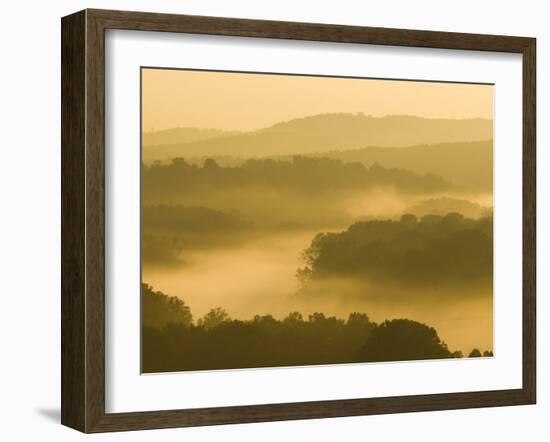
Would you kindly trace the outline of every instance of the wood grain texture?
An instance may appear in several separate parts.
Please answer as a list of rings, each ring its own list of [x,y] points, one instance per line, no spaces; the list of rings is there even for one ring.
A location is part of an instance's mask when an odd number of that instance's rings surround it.
[[[84,428],[86,398],[85,393],[85,299],[86,291],[84,286],[85,276],[85,195],[84,191],[85,165],[84,153],[85,149],[85,58],[83,49],[85,38],[85,12],[80,12],[63,19],[62,34],[62,67],[61,71],[62,79],[61,99],[62,103],[62,128],[61,135],[62,145],[61,168],[61,228],[62,234],[61,261],[61,316],[62,320],[61,349],[62,399],[61,420],[64,425],[79,429]]]
[[[535,305],[536,273],[536,206],[535,153],[536,139],[535,40],[531,38],[300,23],[96,10],[85,10],[62,19],[62,423],[84,432],[98,432],[315,418],[528,404],[534,403],[536,398]],[[119,29],[284,39],[521,53],[523,57],[523,384],[522,389],[294,403],[112,414],[105,414],[105,161],[105,58],[104,37],[106,29]]]
[[[102,21],[106,29],[120,29],[152,31],[251,37],[314,41],[402,46],[468,50],[513,52],[522,53],[530,38],[478,34],[458,33],[356,26],[260,20],[150,13],[100,10],[87,10],[96,19]]]
[[[104,28],[99,20],[94,19],[87,10],[86,27],[86,101],[87,105],[86,122],[86,253],[86,319],[87,325],[85,333],[87,349],[86,372],[86,431],[90,431],[98,425],[105,413],[105,257],[105,91],[105,71]]]
[[[523,52],[523,388],[529,396],[532,403],[536,403],[536,39],[531,39]]]

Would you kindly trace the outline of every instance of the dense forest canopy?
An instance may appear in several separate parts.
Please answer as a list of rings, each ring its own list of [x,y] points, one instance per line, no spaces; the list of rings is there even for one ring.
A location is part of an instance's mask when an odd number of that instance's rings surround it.
[[[440,338],[435,329],[425,324],[407,319],[388,320],[378,324],[370,320],[367,314],[360,312],[353,312],[345,319],[314,313],[305,318],[298,312],[291,312],[285,317],[279,320],[270,315],[258,315],[248,320],[233,320],[223,308],[214,308],[194,323],[189,309],[182,300],[164,294],[145,284],[141,287],[144,306],[155,306],[143,310],[143,371],[148,372],[285,366],[367,362],[397,361],[462,357],[462,352],[452,352]],[[492,352],[473,349],[469,357],[492,356]]]
[[[492,216],[477,220],[469,219],[458,213],[450,213],[444,216],[430,215],[419,218],[411,214],[405,214],[399,221],[383,220],[360,222],[351,225],[347,230],[337,233],[321,233],[314,238],[309,248],[304,251],[305,268],[299,270],[298,275],[306,285],[309,281],[338,276],[349,276],[370,281],[383,281],[412,286],[470,285],[477,282],[490,284],[492,280],[493,250],[492,245]]]
[[[189,307],[179,298],[167,295],[159,291],[156,291],[149,285],[143,282],[141,287],[142,305],[142,325],[145,327],[151,327],[162,328],[169,324],[188,326],[192,324],[193,319]]]
[[[420,175],[401,169],[387,169],[377,164],[367,167],[359,163],[345,163],[339,160],[324,158],[310,158],[295,156],[290,161],[267,159],[251,159],[236,167],[222,167],[211,159],[207,159],[202,167],[190,164],[181,158],[173,160],[170,164],[160,164],[149,166],[143,165],[142,172],[143,197],[146,202],[157,199],[180,195],[184,196],[190,193],[204,193],[224,191],[231,189],[276,189],[309,194],[339,190],[367,189],[375,187],[390,187],[406,193],[443,192],[453,188],[452,184],[432,174]]]
[[[492,193],[493,184],[493,142],[491,138],[483,141],[468,141],[449,143],[425,144],[400,147],[362,146],[352,149],[332,148],[327,151],[319,150],[315,152],[301,155],[307,157],[338,159],[346,163],[360,163],[368,167],[377,164],[385,168],[394,168],[408,170],[420,175],[429,174],[437,175],[454,184],[464,191]],[[193,155],[184,157],[190,164],[201,165],[208,159],[214,159],[220,166],[229,167],[236,167],[241,165],[248,159],[223,153],[218,155]],[[290,161],[294,155],[275,155],[268,158],[282,161]],[[167,164],[174,158],[182,155],[175,152],[171,158],[166,158],[162,163]],[[153,161],[145,162],[152,165]]]

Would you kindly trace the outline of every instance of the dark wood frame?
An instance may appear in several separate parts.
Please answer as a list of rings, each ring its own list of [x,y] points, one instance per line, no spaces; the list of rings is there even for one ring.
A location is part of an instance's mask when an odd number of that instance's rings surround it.
[[[316,24],[100,10],[85,10],[62,18],[62,339],[62,399],[61,420],[63,424],[84,432],[98,432],[346,416],[528,404],[536,402],[536,186],[536,42],[533,38]],[[105,129],[104,41],[106,29],[120,29],[350,43],[520,53],[523,58],[523,385],[520,389],[292,403],[108,414],[105,410],[105,341],[104,315],[105,183],[104,179]]]

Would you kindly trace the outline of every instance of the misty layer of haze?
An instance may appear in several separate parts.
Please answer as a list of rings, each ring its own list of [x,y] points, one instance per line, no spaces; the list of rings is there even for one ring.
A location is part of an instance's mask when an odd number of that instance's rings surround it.
[[[142,133],[142,269],[143,371],[148,372],[422,359],[470,356],[493,356],[493,120],[478,116],[492,113],[492,86],[478,86],[488,97],[469,118],[427,118],[397,113],[378,117],[355,112],[314,113],[314,105],[309,116],[281,121],[261,129],[249,130],[208,127],[208,120],[199,127],[182,126]],[[163,76],[143,77],[144,98]],[[186,75],[198,74],[180,71],[180,88],[186,88]],[[273,76],[272,82],[292,82],[291,77]],[[329,78],[330,88],[337,88],[341,79]],[[196,89],[186,106],[201,98]],[[157,101],[143,101],[143,108],[158,106]],[[454,85],[445,85],[456,101]],[[400,89],[391,98],[398,107]],[[369,80],[356,81],[356,89]],[[308,95],[291,99],[308,101]],[[439,95],[447,93],[437,84]]]

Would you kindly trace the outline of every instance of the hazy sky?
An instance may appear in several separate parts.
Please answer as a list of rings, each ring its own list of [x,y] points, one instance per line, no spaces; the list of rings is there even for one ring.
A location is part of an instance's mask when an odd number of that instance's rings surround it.
[[[181,127],[212,128],[228,130],[255,130],[283,121],[323,113],[350,112],[363,112],[368,115],[381,116],[392,114],[404,114],[435,118],[468,118],[481,117],[491,119],[493,114],[493,86],[405,81],[333,78],[323,77],[303,77],[284,75],[252,74],[152,69],[142,69],[142,114],[144,131]]]

